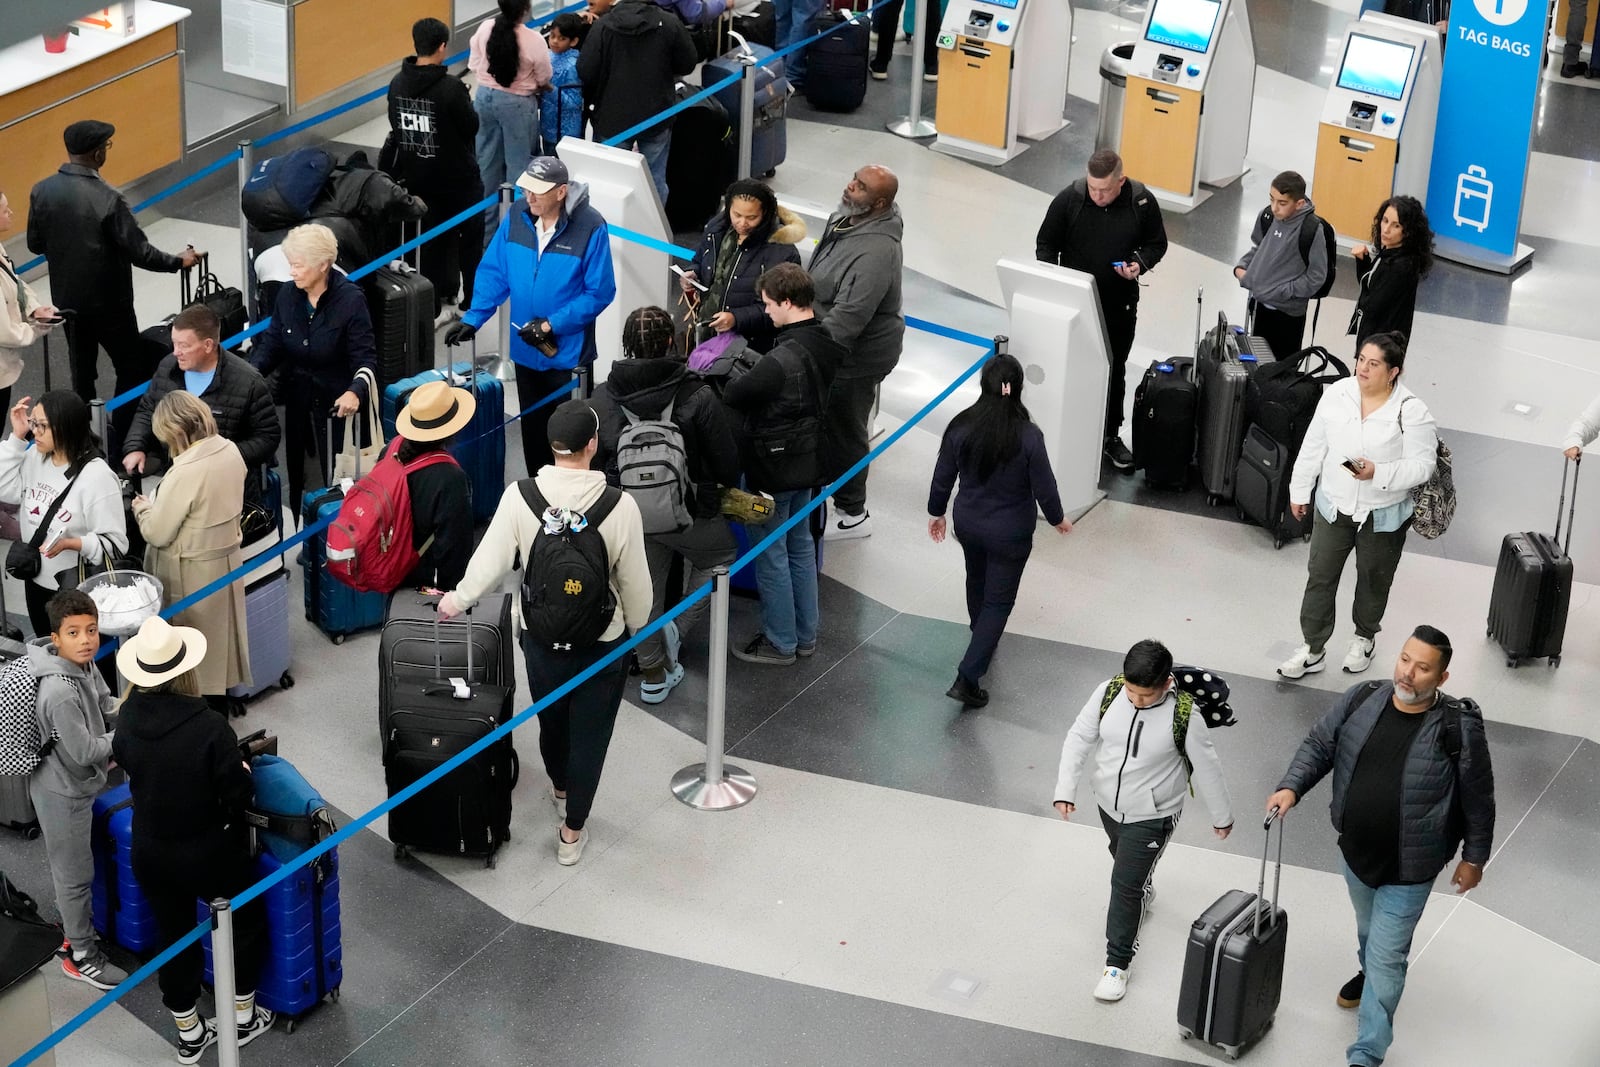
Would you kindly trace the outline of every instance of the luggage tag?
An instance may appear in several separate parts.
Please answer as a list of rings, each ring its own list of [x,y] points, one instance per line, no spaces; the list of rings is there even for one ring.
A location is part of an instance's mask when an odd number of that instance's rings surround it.
[[[452,689],[452,698],[459,700],[470,700],[473,694],[466,679],[459,677],[453,676],[448,679]]]

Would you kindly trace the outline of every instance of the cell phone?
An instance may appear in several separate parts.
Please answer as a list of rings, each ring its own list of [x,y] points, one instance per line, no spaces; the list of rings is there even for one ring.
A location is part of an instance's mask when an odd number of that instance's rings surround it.
[[[1112,266],[1119,269],[1126,268],[1128,264],[1126,261],[1113,261]]]
[[[33,320],[36,325],[53,326],[59,325],[65,322],[64,316],[52,316],[50,317],[40,317]]]
[[[1340,464],[1353,475],[1359,474],[1360,468],[1358,468],[1354,460],[1346,459]]]

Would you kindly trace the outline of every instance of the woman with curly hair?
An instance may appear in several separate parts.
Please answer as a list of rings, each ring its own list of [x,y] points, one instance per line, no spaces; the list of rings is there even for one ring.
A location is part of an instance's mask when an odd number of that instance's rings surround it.
[[[1358,243],[1352,249],[1361,291],[1347,332],[1355,335],[1357,353],[1368,338],[1378,333],[1395,332],[1411,338],[1419,282],[1432,269],[1434,235],[1422,204],[1416,198],[1402,195],[1385,199],[1373,218],[1372,248]]]

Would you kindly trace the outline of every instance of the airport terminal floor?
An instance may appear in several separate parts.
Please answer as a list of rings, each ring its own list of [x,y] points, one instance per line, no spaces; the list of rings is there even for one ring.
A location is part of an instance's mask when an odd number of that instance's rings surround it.
[[[1273,670],[1294,648],[1307,553],[1190,494],[1158,494],[1107,467],[1104,500],[1064,538],[1043,527],[991,674],[989,707],[966,713],[943,695],[966,640],[961,552],[926,536],[926,496],[940,429],[976,392],[969,383],[871,468],[872,537],[825,545],[820,649],[790,668],[729,662],[728,758],[757,777],[760,795],[733,813],[698,813],[672,798],[669,779],[704,756],[706,631],[685,644],[688,678],[665,703],[646,709],[630,684],[580,865],[556,865],[556,816],[530,724],[516,736],[525,771],[514,794],[513,839],[494,868],[432,855],[397,864],[379,821],[341,846],[343,997],[244,1049],[244,1061],[278,1064],[678,1065],[695,1063],[1136,1067],[1220,1061],[1221,1053],[1180,1039],[1174,1016],[1185,941],[1191,921],[1226,888],[1255,887],[1262,842],[1257,815],[1307,729],[1352,678],[1333,670],[1285,684]],[[1562,665],[1510,668],[1482,630],[1502,534],[1554,526],[1565,426],[1600,389],[1600,82],[1542,84],[1523,226],[1533,263],[1510,279],[1442,263],[1423,285],[1406,381],[1429,404],[1454,455],[1461,510],[1441,540],[1408,539],[1369,678],[1385,678],[1413,625],[1430,622],[1455,640],[1447,690],[1482,704],[1494,759],[1498,816],[1492,856],[1479,889],[1460,898],[1442,874],[1419,925],[1388,1063],[1403,1067],[1600,1064],[1600,925],[1592,881],[1600,872],[1600,733],[1600,485],[1580,493],[1572,552],[1577,571]],[[1079,174],[1092,147],[1100,52],[1138,25],[1143,5],[1079,1],[1065,129],[997,170],[959,161],[883,132],[883,120],[904,109],[910,59],[905,45],[858,113],[826,116],[794,99],[779,194],[830,204],[859,164],[885,162],[900,174],[909,314],[986,336],[1005,330],[994,260],[1031,254],[1033,234],[1053,193]],[[1122,1003],[1097,1003],[1110,858],[1093,818],[1064,823],[1050,807],[1062,737],[1081,704],[1144,636],[1231,679],[1239,724],[1215,733],[1239,824],[1218,842],[1199,813],[1182,824],[1157,873],[1159,890]],[[1166,216],[1173,249],[1146,281],[1128,388],[1151,359],[1192,348],[1197,287],[1208,310],[1243,319],[1244,299],[1230,271],[1276,171],[1312,169],[1315,113],[1354,0],[1253,0],[1258,59],[1247,175],[1186,216]],[[1334,994],[1355,971],[1355,929],[1322,785],[1287,818],[1281,900],[1292,921],[1277,1023],[1245,1058],[1264,1067],[1341,1065],[1356,1022]],[[267,730],[341,814],[363,813],[386,796],[376,728],[378,636],[363,633],[336,647],[298,616],[294,621],[294,688],[255,701],[243,726]],[[70,1067],[171,1063],[171,1019],[148,981],[63,1043],[56,1062]],[[914,331],[883,395],[883,424],[896,427],[970,363],[978,350]],[[204,186],[144,220],[156,245],[237,249],[232,191]],[[0,867],[52,908],[43,844],[0,833]],[[1345,257],[1317,338],[1343,354],[1355,282]],[[50,1008],[59,1027],[98,995],[49,967]],[[137,275],[142,322],[172,311],[171,276]],[[377,147],[382,118],[330,129],[331,140]],[[732,640],[757,628],[755,601],[734,598]],[[1351,638],[1347,574],[1332,648]],[[38,390],[36,351],[17,394]],[[519,656],[519,708],[529,704]],[[514,441],[507,476],[522,474]]]

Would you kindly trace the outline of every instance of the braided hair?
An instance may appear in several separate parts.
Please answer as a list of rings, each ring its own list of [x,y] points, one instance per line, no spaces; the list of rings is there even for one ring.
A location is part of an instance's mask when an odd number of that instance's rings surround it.
[[[622,330],[622,349],[625,358],[653,359],[673,355],[675,325],[671,314],[665,309],[658,306],[644,306],[633,310],[626,318]]]

